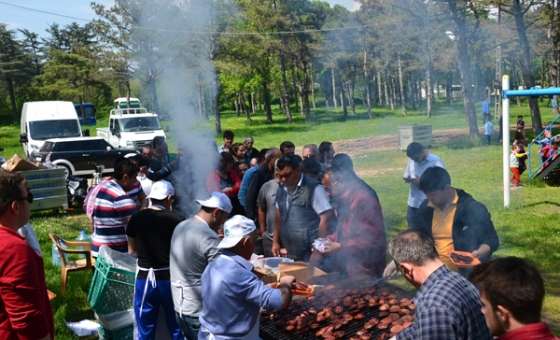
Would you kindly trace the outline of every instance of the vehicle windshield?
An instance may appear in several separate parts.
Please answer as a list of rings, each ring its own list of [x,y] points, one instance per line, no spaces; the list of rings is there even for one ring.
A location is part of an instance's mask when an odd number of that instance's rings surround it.
[[[156,117],[132,117],[130,118],[124,118],[119,120],[122,132],[146,131],[157,130],[161,129],[158,118]]]
[[[37,121],[33,121],[29,123],[29,132],[31,139],[36,140],[43,140],[55,138],[59,138],[80,137],[81,133],[79,125],[77,119],[70,119],[68,120],[53,120]]]

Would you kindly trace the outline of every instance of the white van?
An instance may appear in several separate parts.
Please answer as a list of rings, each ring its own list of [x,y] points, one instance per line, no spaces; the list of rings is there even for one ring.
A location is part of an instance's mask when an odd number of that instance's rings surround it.
[[[77,113],[72,102],[60,101],[40,101],[38,102],[28,102],[24,103],[21,116],[20,133],[20,141],[26,154],[29,159],[34,159],[34,153],[37,153],[47,139],[58,138],[63,138],[82,137],[82,132]]]

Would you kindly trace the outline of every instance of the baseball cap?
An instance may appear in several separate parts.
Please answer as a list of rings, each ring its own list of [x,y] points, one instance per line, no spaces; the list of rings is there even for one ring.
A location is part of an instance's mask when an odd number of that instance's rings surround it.
[[[149,192],[148,198],[151,198],[159,200],[163,200],[170,196],[174,196],[175,194],[175,190],[173,186],[169,181],[164,180],[161,180],[154,182],[151,187],[150,194]]]
[[[224,237],[217,247],[221,249],[226,249],[231,248],[238,244],[245,236],[249,235],[256,230],[255,223],[250,219],[241,215],[236,215],[224,222]]]
[[[205,200],[196,200],[197,203],[204,207],[212,208],[216,208],[230,214],[233,208],[230,199],[224,193],[218,192],[213,192],[209,198]]]

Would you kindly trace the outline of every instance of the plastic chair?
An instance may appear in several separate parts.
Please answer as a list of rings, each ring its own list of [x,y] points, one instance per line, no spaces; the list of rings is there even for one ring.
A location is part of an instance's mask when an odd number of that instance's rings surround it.
[[[68,272],[77,271],[89,270],[93,268],[92,259],[90,254],[91,246],[91,242],[81,241],[67,241],[54,234],[49,233],[50,238],[57,248],[61,263],[61,284],[60,293],[63,294],[66,288],[68,277]],[[66,255],[85,255],[85,260],[84,258],[76,260],[68,260],[69,256]]]

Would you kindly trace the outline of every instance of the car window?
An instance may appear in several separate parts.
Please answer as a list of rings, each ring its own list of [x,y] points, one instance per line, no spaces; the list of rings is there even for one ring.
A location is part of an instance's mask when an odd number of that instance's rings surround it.
[[[57,142],[54,147],[54,151],[61,152],[75,151],[78,150],[78,146],[77,146],[75,141],[66,141],[62,142]]]
[[[58,138],[77,137],[81,136],[80,128],[77,119],[72,119],[68,120],[57,120],[35,121],[30,122],[29,125],[30,130],[29,132],[32,139],[39,140],[44,140],[54,138]]]
[[[86,146],[85,144],[85,149],[89,150],[100,151],[106,151],[107,147],[110,146],[105,140],[101,139],[94,139],[96,140],[91,140],[87,141]]]

